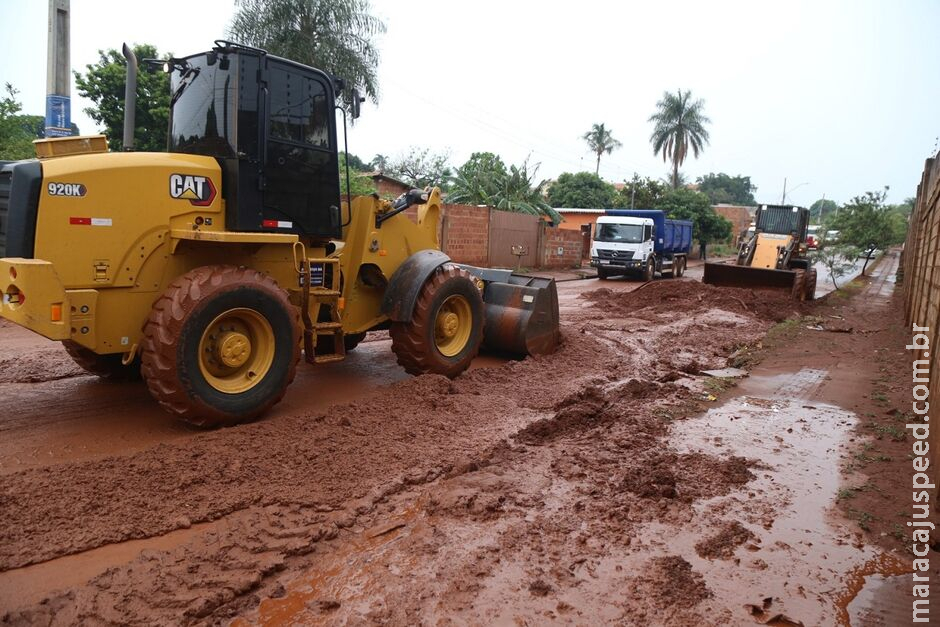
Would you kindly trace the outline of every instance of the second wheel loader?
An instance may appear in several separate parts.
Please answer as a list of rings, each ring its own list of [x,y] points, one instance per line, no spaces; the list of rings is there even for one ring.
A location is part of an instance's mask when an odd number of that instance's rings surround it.
[[[231,425],[258,417],[282,398],[301,357],[318,364],[341,360],[371,330],[388,328],[399,363],[411,374],[436,373],[452,377],[464,371],[481,347],[527,355],[553,352],[558,338],[558,304],[554,281],[455,264],[438,247],[440,191],[414,189],[393,202],[370,196],[340,200],[336,103],[342,82],[327,73],[238,44],[218,40],[210,51],[166,62],[172,83],[168,153],[108,152],[104,136],[49,139],[36,142],[39,159],[0,164],[0,316],[54,340],[61,340],[77,363],[92,373],[113,378],[143,377],[150,392],[164,408],[187,422],[201,426]],[[133,146],[134,89],[127,89],[124,146]],[[137,59],[125,45],[129,86],[136,81]],[[358,116],[359,96],[354,94],[351,110]],[[416,222],[403,212],[417,205]]]
[[[801,207],[778,205],[763,205],[758,208],[755,220],[755,230],[741,245],[735,263],[705,263],[703,282],[714,285],[776,289],[787,290],[795,300],[814,300],[818,275],[807,255],[807,234],[809,219],[809,210]]]

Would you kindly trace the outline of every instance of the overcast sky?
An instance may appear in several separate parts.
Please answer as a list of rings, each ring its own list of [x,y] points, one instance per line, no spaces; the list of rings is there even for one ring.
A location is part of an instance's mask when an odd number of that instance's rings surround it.
[[[498,152],[508,163],[540,163],[539,177],[555,177],[563,171],[594,170],[594,158],[580,138],[595,123],[604,122],[624,147],[601,159],[601,176],[614,183],[633,176],[665,177],[669,166],[651,153],[649,118],[664,90],[688,89],[704,100],[712,142],[698,160],[690,158],[682,168],[689,180],[709,172],[750,175],[760,202],[779,202],[785,179],[789,181],[788,201],[807,205],[822,196],[841,202],[865,191],[890,185],[889,200],[895,203],[915,194],[925,158],[938,151],[940,118],[940,0],[737,2],[520,2],[480,0],[469,2],[378,0],[372,6],[389,30],[377,40],[381,53],[379,106],[365,106],[361,120],[350,133],[350,151],[367,160],[377,153],[394,156],[417,146],[448,153],[458,166],[474,151]],[[119,48],[122,41],[155,44],[160,51],[183,55],[210,48],[213,39],[224,36],[234,10],[233,0],[166,0],[144,3],[110,0],[71,0],[71,64],[76,70],[96,61],[98,48]],[[27,113],[44,112],[47,2],[43,0],[0,0],[0,24],[4,24],[0,81],[15,84]],[[73,119],[85,134],[96,129],[82,109],[89,105],[73,88]]]

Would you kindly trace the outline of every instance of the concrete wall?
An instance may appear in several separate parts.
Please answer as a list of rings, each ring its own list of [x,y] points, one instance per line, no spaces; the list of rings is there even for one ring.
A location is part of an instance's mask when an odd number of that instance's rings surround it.
[[[921,407],[930,403],[930,408],[940,407],[940,361],[938,348],[940,323],[940,152],[934,158],[928,159],[918,189],[903,252],[900,281],[903,285],[904,311],[907,324],[930,328],[922,333],[929,338],[929,349],[910,351],[911,360],[929,360],[929,395]],[[940,427],[931,419],[929,435],[929,474],[936,485],[937,466],[940,461]],[[937,513],[940,509],[936,491],[930,495],[934,505],[933,521],[937,521]],[[928,415],[935,418],[939,413],[935,410],[922,417],[925,421]],[[911,423],[920,423],[920,416],[912,415]],[[936,540],[940,534],[933,532],[932,539]]]

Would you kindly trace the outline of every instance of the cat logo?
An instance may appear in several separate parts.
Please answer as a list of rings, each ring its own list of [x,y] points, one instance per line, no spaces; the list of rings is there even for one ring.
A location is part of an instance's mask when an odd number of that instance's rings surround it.
[[[178,174],[171,174],[169,181],[169,189],[171,198],[189,200],[192,205],[199,206],[210,206],[216,195],[216,189],[209,177],[201,176]]]

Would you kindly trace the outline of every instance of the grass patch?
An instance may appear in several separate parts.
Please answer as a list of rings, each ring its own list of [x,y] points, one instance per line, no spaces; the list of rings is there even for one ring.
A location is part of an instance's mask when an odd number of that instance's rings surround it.
[[[867,426],[878,434],[879,439],[884,436],[889,436],[892,440],[900,442],[906,440],[906,431],[897,425],[891,424],[885,424],[873,422],[869,422]]]
[[[861,529],[866,531],[870,531],[870,523],[877,519],[872,513],[870,513],[850,508],[848,511],[849,518],[856,521]]]
[[[705,389],[714,396],[718,396],[722,393],[731,388],[735,387],[738,383],[736,379],[731,377],[709,377],[704,382]]]

